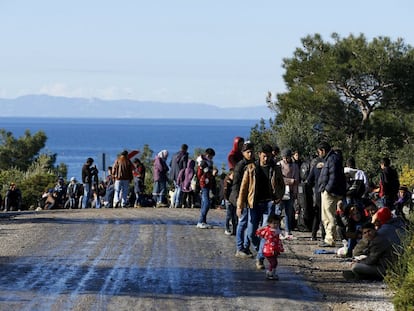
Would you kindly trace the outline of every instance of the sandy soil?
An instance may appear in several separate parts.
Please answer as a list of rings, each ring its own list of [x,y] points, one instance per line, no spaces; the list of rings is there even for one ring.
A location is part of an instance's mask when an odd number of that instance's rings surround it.
[[[224,235],[223,225],[225,214],[223,210],[211,210],[207,218],[213,229],[197,229],[195,225],[199,211],[195,209],[176,209],[130,208],[132,209],[72,210],[8,213],[2,213],[0,219],[0,310],[366,310],[393,310],[384,283],[348,283],[342,279],[340,272],[348,264],[333,255],[315,255],[314,250],[319,248],[317,242],[309,242],[309,233],[295,232],[296,240],[284,242],[286,251],[280,258],[278,270],[280,281],[265,281],[264,271],[256,270],[254,259],[239,259],[234,256],[235,246],[234,237]]]

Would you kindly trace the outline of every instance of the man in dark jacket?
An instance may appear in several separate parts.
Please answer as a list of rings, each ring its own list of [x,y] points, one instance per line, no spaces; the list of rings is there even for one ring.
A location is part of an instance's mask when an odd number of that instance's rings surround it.
[[[180,170],[185,169],[187,166],[189,154],[188,153],[188,144],[182,144],[180,151],[174,154],[170,163],[170,169],[169,174],[170,180],[172,180],[174,184],[175,188],[172,205],[174,208],[181,207],[182,203],[181,196],[182,198],[181,188],[178,184],[177,180]]]
[[[346,193],[346,180],[342,161],[342,157],[338,151],[334,151],[327,142],[322,142],[317,146],[318,156],[324,159],[324,165],[320,173],[318,182],[319,184],[319,190],[321,193],[321,204],[322,220],[325,231],[325,241],[319,246],[324,247],[335,247],[336,233],[335,217],[337,204],[337,202],[343,199]]]
[[[96,174],[97,176],[97,171],[96,166],[92,168],[92,165],[94,161],[92,158],[87,158],[86,162],[85,163],[82,168],[82,179],[84,194],[83,192],[82,204],[82,208],[86,208],[89,206],[91,195],[92,187],[92,183],[95,176]]]
[[[242,147],[242,151],[243,159],[239,161],[236,165],[234,169],[234,173],[233,182],[229,198],[230,203],[235,207],[237,206],[237,200],[239,193],[241,183],[243,176],[244,170],[247,164],[254,162],[254,144],[247,140]],[[248,208],[243,209],[241,216],[238,217],[238,222],[236,230],[236,257],[245,258],[249,258],[253,256],[249,249],[250,243],[245,233],[247,229],[248,219]]]
[[[394,203],[398,197],[398,192],[400,184],[399,183],[399,179],[397,171],[392,167],[391,168],[391,163],[390,159],[385,157],[381,160],[380,165],[381,168],[380,181],[379,197],[381,198],[384,205],[385,206],[391,209],[394,209]]]

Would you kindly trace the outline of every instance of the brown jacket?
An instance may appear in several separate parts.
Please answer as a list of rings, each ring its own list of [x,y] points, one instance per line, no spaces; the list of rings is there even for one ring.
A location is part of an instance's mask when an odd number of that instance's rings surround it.
[[[133,171],[135,167],[132,163],[126,156],[122,155],[118,157],[113,166],[112,172],[112,176],[117,180],[127,180],[132,181],[133,177]]]
[[[250,163],[245,168],[240,188],[239,194],[237,200],[237,208],[243,209],[247,202],[248,208],[253,208],[255,203],[256,172],[256,165],[260,165],[257,163]],[[276,165],[272,165],[270,168],[269,177],[269,181],[272,191],[272,200],[276,201],[281,200],[285,191],[285,185],[283,177],[280,166]]]

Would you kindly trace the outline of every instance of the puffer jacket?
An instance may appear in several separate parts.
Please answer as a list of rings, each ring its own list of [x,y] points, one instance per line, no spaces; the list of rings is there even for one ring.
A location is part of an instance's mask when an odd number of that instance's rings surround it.
[[[255,206],[256,182],[256,168],[259,164],[258,162],[247,164],[246,168],[245,168],[237,200],[237,208],[243,209],[246,203],[250,209]],[[271,165],[269,173],[269,183],[271,188],[272,194],[272,200],[281,200],[285,192],[285,186],[283,176],[280,167],[276,165]]]
[[[332,150],[330,150],[324,159],[324,165],[320,173],[318,184],[319,184],[319,192],[327,191],[329,193],[333,195],[340,196],[344,196],[346,193],[346,180],[342,163],[341,157],[337,153]]]

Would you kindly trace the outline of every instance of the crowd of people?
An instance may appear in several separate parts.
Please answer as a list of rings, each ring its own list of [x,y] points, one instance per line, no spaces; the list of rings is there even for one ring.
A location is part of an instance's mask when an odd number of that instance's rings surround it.
[[[344,243],[345,249],[343,256],[349,258],[351,265],[350,270],[343,271],[343,276],[349,280],[367,279],[372,280],[381,280],[385,275],[387,267],[395,262],[402,250],[402,243],[409,220],[408,216],[413,210],[413,197],[407,186],[399,184],[398,174],[392,166],[389,158],[382,158],[380,165],[379,187],[374,187],[369,183],[366,173],[356,167],[355,159],[351,157],[344,162],[341,151],[331,147],[328,142],[321,142],[316,148],[318,156],[307,163],[302,162],[297,152],[287,148],[281,150],[276,146],[263,145],[256,152],[253,144],[237,136],[228,158],[229,172],[224,181],[224,197],[226,209],[225,235],[235,235],[236,255],[239,259],[256,257],[256,269],[265,269],[264,259],[269,256],[263,253],[267,242],[279,246],[271,253],[276,258],[284,249],[281,241],[294,239],[293,231],[298,229],[298,214],[307,214],[311,241],[319,242],[318,247],[325,248],[337,248]],[[271,257],[266,274],[267,279],[279,279],[274,272],[278,261]],[[262,233],[272,227],[273,233],[266,236]],[[310,189],[310,198],[300,199],[309,191],[303,189]],[[275,231],[279,239],[275,240]],[[276,222],[272,216],[277,216]]]
[[[155,156],[152,167],[153,185],[151,195],[145,187],[146,168],[137,156],[132,160],[127,150],[121,152],[102,180],[98,179],[98,171],[92,158],[87,158],[82,168],[82,179],[79,183],[73,176],[67,185],[61,176],[53,188],[46,189],[39,199],[39,209],[74,208],[113,208],[142,207],[201,208],[196,228],[207,229],[211,227],[207,221],[209,209],[218,205],[225,209],[224,234],[235,237],[235,256],[242,259],[255,257],[256,269],[265,269],[265,258],[267,262],[266,278],[276,280],[277,256],[284,250],[282,241],[295,239],[294,233],[305,216],[311,241],[319,241],[322,248],[336,248],[339,242],[345,241],[343,255],[352,259],[351,270],[342,272],[346,279],[382,279],[386,272],[386,267],[395,260],[398,254],[394,251],[400,246],[412,207],[412,195],[407,186],[400,185],[397,171],[391,166],[390,158],[383,158],[380,165],[379,187],[373,187],[362,169],[357,168],[354,157],[344,161],[341,151],[331,147],[327,141],[315,146],[318,155],[310,161],[303,161],[298,151],[266,144],[259,147],[241,137],[235,137],[228,158],[228,171],[219,175],[213,163],[215,152],[214,148],[208,148],[193,159],[189,156],[188,145],[182,144],[180,150],[173,154],[168,164],[169,151],[163,149]],[[4,199],[4,211],[21,210],[22,195],[15,183],[11,183]]]

